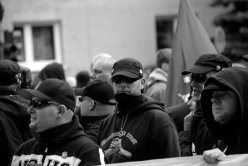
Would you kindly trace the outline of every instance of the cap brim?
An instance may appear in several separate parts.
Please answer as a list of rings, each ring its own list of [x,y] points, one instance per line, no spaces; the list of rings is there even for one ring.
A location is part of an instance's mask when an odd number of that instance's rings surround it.
[[[27,92],[33,97],[34,97],[46,100],[51,100],[53,99],[44,94],[38,91],[34,90],[26,90],[26,92]]]
[[[74,91],[75,95],[78,96],[83,96],[84,94],[84,88],[75,88]]]
[[[213,70],[213,68],[208,66],[201,66],[197,65],[195,66],[194,66],[182,72],[182,75],[186,75],[192,73],[197,74],[201,74],[206,73]]]
[[[138,75],[128,71],[119,71],[115,72],[112,76],[112,77],[119,76],[125,76],[131,78],[138,78],[139,76]]]

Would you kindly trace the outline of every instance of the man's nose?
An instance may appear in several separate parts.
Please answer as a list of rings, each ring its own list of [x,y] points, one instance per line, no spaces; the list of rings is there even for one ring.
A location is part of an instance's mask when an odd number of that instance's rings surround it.
[[[33,106],[30,106],[27,110],[29,114],[34,113],[35,109],[34,110]]]
[[[211,98],[211,102],[214,104],[219,104],[220,103],[220,99],[218,97],[214,96]]]
[[[194,80],[191,81],[191,86],[197,86],[199,83]]]

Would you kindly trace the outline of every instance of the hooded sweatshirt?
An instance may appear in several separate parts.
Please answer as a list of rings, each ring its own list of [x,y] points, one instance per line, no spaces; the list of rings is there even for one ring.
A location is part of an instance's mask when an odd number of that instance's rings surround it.
[[[180,151],[177,133],[176,129],[168,115],[164,111],[164,107],[163,103],[155,101],[150,98],[140,95],[142,96],[132,97],[129,103],[125,103],[119,104],[116,112],[105,119],[102,124],[100,128],[98,138],[98,142],[101,146],[105,153],[106,157],[110,163],[115,163],[133,161],[138,161],[161,158],[176,157],[180,155]]]
[[[204,90],[202,91],[201,98],[201,103],[203,115],[207,126],[212,135],[217,139],[216,147],[226,151],[226,154],[235,154],[248,153],[248,134],[247,130],[248,126],[248,105],[247,101],[248,97],[248,69],[238,68],[233,67],[231,68],[227,68],[218,73],[211,77],[206,81]],[[215,121],[212,111],[212,105],[211,100],[213,91],[217,91],[219,90],[230,90],[234,92],[238,98],[239,103],[236,107],[238,112],[239,118],[235,120],[231,120],[231,121],[223,125]]]
[[[29,127],[30,120],[30,116],[27,111],[28,107],[28,104],[26,100],[20,96],[15,93],[17,92],[11,91],[5,91],[1,90],[0,93],[0,148],[0,156],[1,166],[7,166],[10,161],[12,156],[17,149],[19,145],[33,137],[31,131]]]
[[[13,157],[11,165],[14,166],[24,166],[28,164],[32,165],[39,164],[43,166],[52,165],[57,165],[84,166],[99,165],[104,164],[104,156],[101,149],[99,149],[98,145],[91,140],[85,135],[81,126],[79,123],[78,117],[74,116],[71,122],[66,123],[58,126],[39,133],[37,133],[36,137],[26,142],[20,146]]]

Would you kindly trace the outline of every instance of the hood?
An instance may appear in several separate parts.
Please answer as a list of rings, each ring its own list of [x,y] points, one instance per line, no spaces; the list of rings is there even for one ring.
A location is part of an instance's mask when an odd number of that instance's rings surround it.
[[[150,74],[148,78],[148,80],[147,85],[149,86],[155,82],[159,81],[164,82],[165,82],[166,84],[168,75],[163,69],[159,68],[157,68],[153,70]]]
[[[30,122],[30,116],[27,110],[29,106],[28,101],[21,97],[21,96],[14,94],[10,94],[8,95],[0,96],[0,110],[12,115],[12,116],[17,117],[14,119],[19,119],[17,120],[21,122],[19,123],[25,125],[23,126],[28,126]]]
[[[236,134],[240,135],[240,133],[246,133],[248,125],[248,115],[247,113],[248,109],[248,105],[247,101],[248,97],[248,70],[241,68],[229,67],[231,68],[226,68],[216,74],[208,79],[204,85],[204,89],[201,94],[201,104],[203,115],[209,130],[213,136],[219,139],[225,140],[229,139]],[[240,109],[241,116],[239,121],[233,122],[223,125],[220,124],[215,121],[212,112],[212,106],[211,99],[213,90],[220,90],[216,87],[220,87],[226,90],[231,90],[235,93],[238,98]]]

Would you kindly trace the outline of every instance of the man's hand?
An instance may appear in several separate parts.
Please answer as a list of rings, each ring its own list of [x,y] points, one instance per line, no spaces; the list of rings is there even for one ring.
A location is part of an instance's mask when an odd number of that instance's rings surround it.
[[[217,148],[215,149],[204,151],[203,156],[204,160],[208,163],[209,163],[213,164],[223,160],[227,157],[226,156],[220,149]]]

